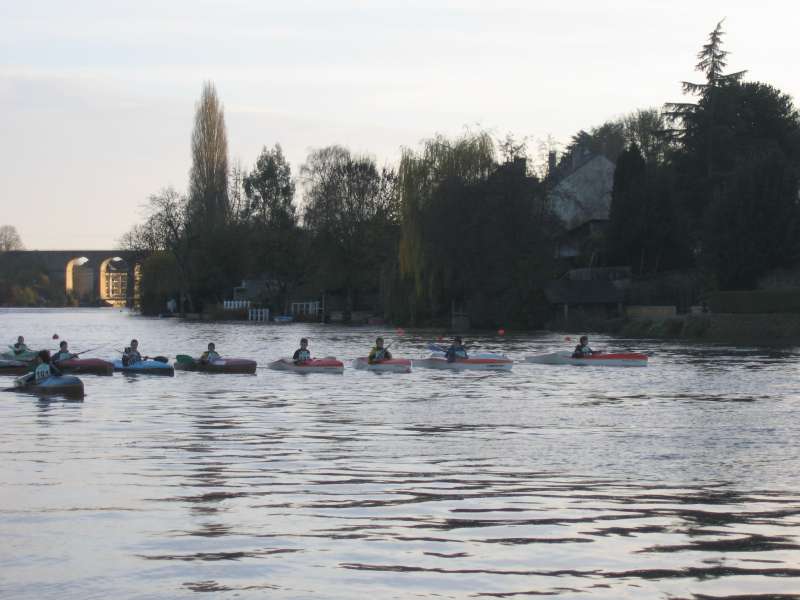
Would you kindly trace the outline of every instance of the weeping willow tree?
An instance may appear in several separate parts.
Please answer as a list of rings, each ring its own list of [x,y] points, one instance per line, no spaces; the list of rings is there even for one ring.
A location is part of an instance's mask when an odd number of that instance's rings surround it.
[[[449,139],[440,135],[424,141],[420,152],[404,148],[398,172],[398,178],[401,214],[401,237],[399,245],[399,269],[401,278],[410,284],[410,318],[415,320],[420,304],[427,301],[428,305],[434,304],[441,274],[433,267],[430,244],[426,242],[427,217],[438,186],[450,180],[456,180],[464,184],[472,184],[486,178],[496,166],[494,142],[487,132],[469,132],[456,139]]]

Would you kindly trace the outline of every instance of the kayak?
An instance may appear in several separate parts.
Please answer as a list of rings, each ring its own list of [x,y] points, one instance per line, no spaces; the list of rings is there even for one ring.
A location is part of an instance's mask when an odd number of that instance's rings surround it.
[[[332,357],[321,359],[313,359],[297,364],[290,358],[285,358],[277,360],[269,364],[268,367],[274,370],[289,371],[299,373],[330,373],[341,374],[344,370],[344,366],[342,362]]]
[[[12,388],[17,391],[26,392],[41,395],[62,395],[72,397],[84,397],[84,389],[83,382],[77,377],[68,375],[64,376],[51,376],[37,383],[30,383]]]
[[[353,368],[361,370],[367,370],[377,372],[410,373],[412,369],[412,363],[410,359],[405,359],[395,358],[381,361],[370,364],[367,357],[359,357],[353,361]]]
[[[257,366],[256,361],[247,359],[227,358],[208,363],[201,363],[198,359],[193,362],[185,361],[175,361],[174,368],[178,370],[212,373],[245,374],[255,374]]]
[[[436,369],[460,370],[494,370],[511,371],[514,362],[506,356],[492,353],[475,354],[466,359],[457,359],[450,363],[445,357],[444,353],[435,352],[430,357],[423,359],[414,359],[414,365],[420,367]]]
[[[22,375],[32,370],[33,366],[29,363],[14,360],[0,359],[0,375]]]
[[[24,362],[31,362],[35,360],[38,355],[38,351],[28,351],[17,354],[12,351],[8,351],[0,354],[0,359],[6,360],[10,360]]]
[[[114,370],[129,374],[142,374],[157,375],[174,376],[174,368],[167,363],[153,360],[144,360],[125,366],[120,358],[112,361]]]
[[[597,353],[590,356],[579,358],[574,358],[571,352],[557,352],[555,353],[531,356],[525,358],[526,363],[553,365],[605,366],[622,367],[645,367],[648,363],[648,356],[640,353]]]
[[[114,370],[114,365],[107,361],[100,359],[88,359],[75,358],[67,360],[56,362],[56,367],[64,373],[81,374],[112,375]]]

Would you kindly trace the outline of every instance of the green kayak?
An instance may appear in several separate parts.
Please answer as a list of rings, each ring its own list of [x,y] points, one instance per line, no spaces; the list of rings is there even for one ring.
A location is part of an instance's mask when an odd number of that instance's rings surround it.
[[[10,360],[24,362],[32,362],[37,356],[39,352],[33,351],[28,351],[17,354],[12,351],[9,351],[4,353],[0,354],[0,358],[6,360]]]

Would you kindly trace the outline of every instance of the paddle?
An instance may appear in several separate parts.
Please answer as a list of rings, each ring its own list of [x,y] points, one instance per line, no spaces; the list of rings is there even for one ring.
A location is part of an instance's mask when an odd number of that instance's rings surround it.
[[[104,346],[100,346],[91,349],[82,351],[74,354],[75,358],[76,357],[89,352],[93,352],[103,347]]]
[[[193,364],[196,362],[194,358],[188,355],[178,354],[180,355],[176,355],[176,362],[184,364]]]
[[[169,361],[168,357],[162,356],[156,356],[152,357],[146,356],[141,359],[144,360],[152,360],[163,363],[168,363]],[[124,355],[126,353],[123,351],[119,351],[117,348],[116,352],[120,352],[119,353]]]
[[[32,381],[35,377],[33,373],[28,373],[19,377],[14,380],[17,385],[11,388],[7,388],[3,391],[16,391],[23,388]]]
[[[93,352],[103,347],[104,346],[101,346],[86,350],[76,353],[71,353],[71,356],[69,360],[76,358],[81,355],[89,352]]]
[[[434,352],[439,352],[446,353],[447,349],[446,347],[440,345],[429,343],[427,346],[429,350],[433,351]]]
[[[381,349],[383,352],[383,358],[379,359],[375,359],[373,363],[370,364],[378,364],[384,361],[389,359],[386,358],[386,353],[392,345],[394,342],[394,340],[392,340]]]

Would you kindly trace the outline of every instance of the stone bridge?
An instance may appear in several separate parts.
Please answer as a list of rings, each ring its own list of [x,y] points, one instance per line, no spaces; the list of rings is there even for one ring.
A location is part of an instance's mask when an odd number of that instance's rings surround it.
[[[22,251],[9,251],[0,255],[1,261],[17,261],[22,264],[44,269],[47,273],[52,283],[63,287],[66,292],[90,301],[104,301],[115,304],[131,304],[134,297],[138,270],[144,256],[135,252],[119,250],[26,250]]]

